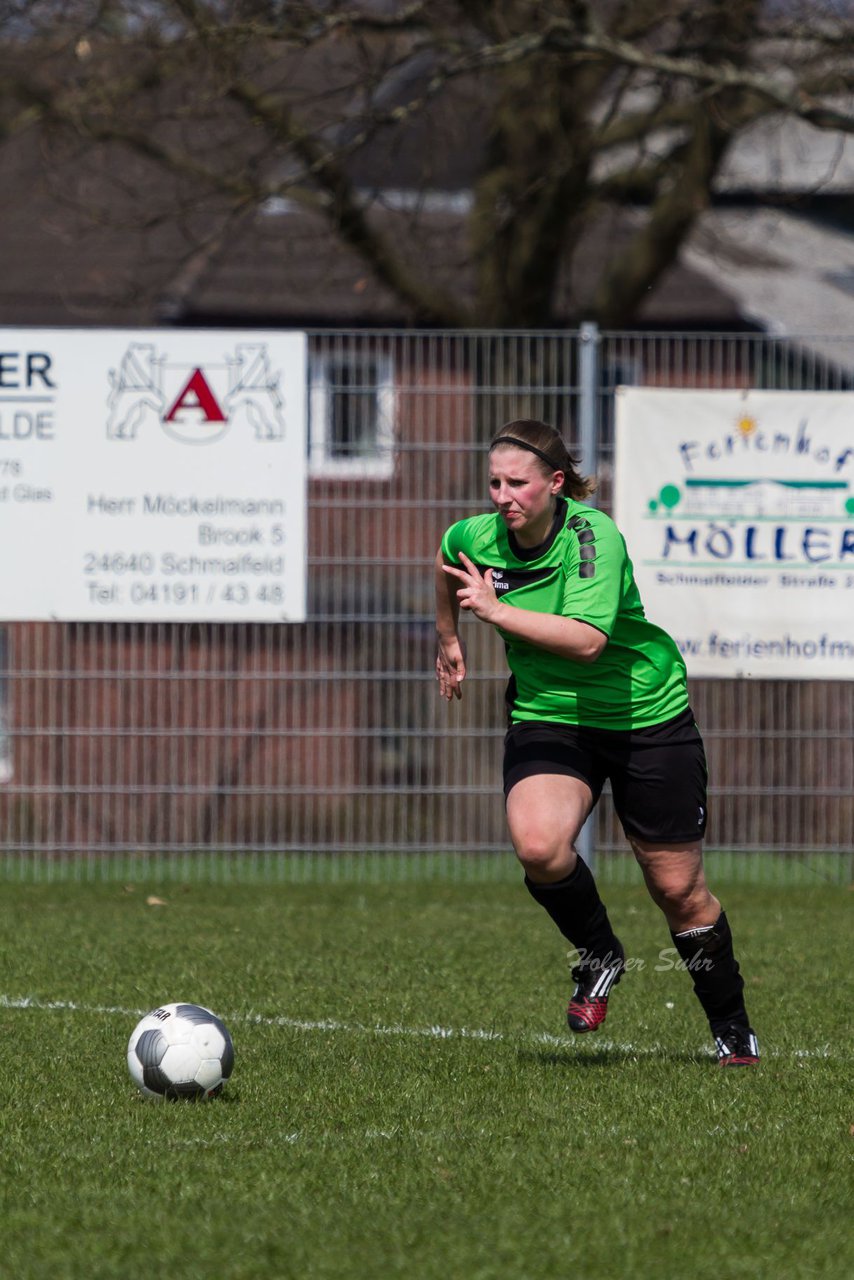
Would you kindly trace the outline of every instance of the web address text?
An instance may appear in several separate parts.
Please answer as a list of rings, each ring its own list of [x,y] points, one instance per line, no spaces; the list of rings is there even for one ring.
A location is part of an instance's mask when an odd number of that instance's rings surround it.
[[[854,658],[854,642],[832,638],[828,634],[823,634],[814,639],[796,639],[787,634],[775,639],[761,638],[745,634],[737,637],[711,632],[706,638],[692,637],[675,638],[681,653],[686,657],[694,657],[770,659],[799,659],[807,661],[818,659],[827,659],[849,662]]]

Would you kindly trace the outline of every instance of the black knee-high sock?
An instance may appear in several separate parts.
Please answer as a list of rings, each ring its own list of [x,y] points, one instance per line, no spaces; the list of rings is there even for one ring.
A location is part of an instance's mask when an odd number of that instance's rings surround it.
[[[732,935],[725,913],[721,913],[714,925],[671,934],[676,948],[692,979],[695,993],[708,1019],[713,1034],[717,1034],[731,1024],[749,1027],[749,1021],[743,997],[744,982],[734,953]]]
[[[579,855],[574,871],[563,880],[549,884],[537,884],[525,876],[525,885],[532,896],[547,912],[562,934],[581,954],[582,962],[592,958],[600,962],[622,955],[622,948],[612,929],[605,906],[599,895],[594,878],[588,866]]]

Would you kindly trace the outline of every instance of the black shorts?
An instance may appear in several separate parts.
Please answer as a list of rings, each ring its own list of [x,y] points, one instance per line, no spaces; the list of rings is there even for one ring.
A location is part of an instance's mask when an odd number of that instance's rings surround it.
[[[648,842],[679,843],[701,839],[705,832],[707,819],[707,767],[702,739],[690,707],[672,719],[656,725],[630,730],[611,730],[541,721],[512,724],[505,738],[504,769],[504,796],[524,777],[543,774],[557,774],[578,777],[590,786],[596,804],[606,779],[610,779],[615,809],[626,834]]]

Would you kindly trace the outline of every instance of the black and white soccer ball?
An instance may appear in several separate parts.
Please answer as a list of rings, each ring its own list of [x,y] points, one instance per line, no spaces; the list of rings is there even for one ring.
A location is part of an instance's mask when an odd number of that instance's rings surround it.
[[[206,1100],[218,1096],[233,1070],[234,1052],[232,1039],[223,1022],[207,1008],[190,1003],[170,1003],[155,1009],[140,1020],[131,1035],[127,1050],[127,1061],[131,1076],[144,1096],[151,1098],[173,1100],[181,1099]]]

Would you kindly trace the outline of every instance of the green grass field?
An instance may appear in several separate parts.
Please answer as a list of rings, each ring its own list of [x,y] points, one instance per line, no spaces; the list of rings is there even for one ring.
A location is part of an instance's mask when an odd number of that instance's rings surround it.
[[[465,1280],[839,1278],[854,1275],[851,1225],[854,1106],[851,1063],[850,892],[839,888],[717,887],[733,924],[765,1061],[758,1070],[719,1070],[687,976],[671,966],[666,929],[640,887],[616,886],[607,893],[611,915],[636,966],[616,991],[606,1027],[586,1039],[563,1034],[563,1006],[570,985],[564,944],[519,884],[203,886],[5,884],[0,895],[0,1163],[3,1199],[0,1275],[6,1280],[347,1278]],[[169,999],[204,1002],[226,1019],[235,1040],[236,1070],[222,1097],[210,1104],[159,1104],[139,1100],[125,1066],[126,1041],[139,1015]]]

